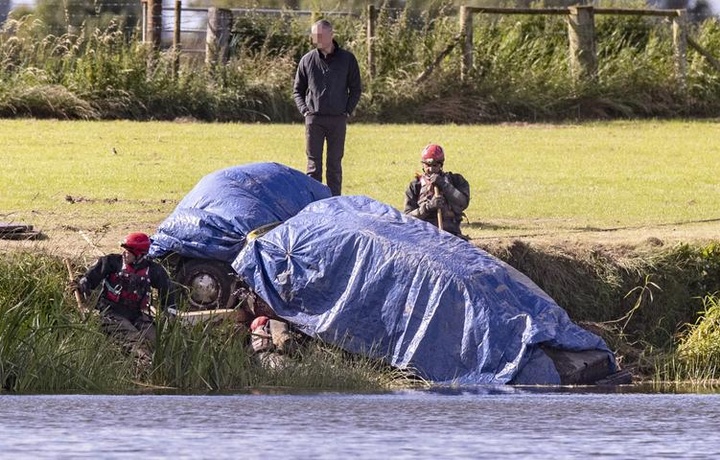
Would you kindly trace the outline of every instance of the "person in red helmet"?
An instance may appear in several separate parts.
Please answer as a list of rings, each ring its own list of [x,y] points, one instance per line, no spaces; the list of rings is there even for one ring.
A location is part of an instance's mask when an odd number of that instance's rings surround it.
[[[154,321],[149,309],[151,303],[152,289],[157,289],[160,307],[165,313],[172,316],[175,312],[175,301],[170,279],[165,269],[161,265],[146,258],[152,241],[146,233],[136,232],[127,235],[120,245],[124,249],[122,254],[110,254],[99,258],[86,272],[78,283],[78,289],[86,300],[93,290],[100,286],[101,288],[96,307],[100,312],[103,331],[112,337],[118,339],[131,351],[142,357],[149,355],[156,336]]]
[[[410,183],[405,194],[405,214],[427,221],[452,234],[465,238],[461,232],[460,226],[464,211],[468,208],[470,197],[470,185],[462,175],[443,171],[445,156],[443,148],[437,144],[428,144],[421,153],[422,174],[418,174]]]

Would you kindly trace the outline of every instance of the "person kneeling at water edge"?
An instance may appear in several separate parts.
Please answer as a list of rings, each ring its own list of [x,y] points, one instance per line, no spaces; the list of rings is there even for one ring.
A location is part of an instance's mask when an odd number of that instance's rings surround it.
[[[298,333],[292,330],[287,322],[277,319],[272,319],[266,316],[259,316],[254,318],[250,326],[251,336],[251,348],[257,357],[260,364],[269,368],[279,368],[289,363],[288,358],[294,356],[298,350],[300,338]]]
[[[103,331],[110,336],[121,341],[127,349],[141,357],[148,355],[155,341],[156,333],[154,321],[149,309],[151,302],[152,287],[158,290],[160,309],[171,317],[176,313],[174,295],[171,288],[170,278],[163,267],[147,258],[151,242],[149,237],[144,233],[137,232],[128,234],[120,246],[125,250],[120,254],[109,254],[98,259],[86,272],[78,283],[78,291],[87,299],[93,290],[102,284],[101,291],[96,307],[100,312]]]
[[[421,159],[423,174],[417,174],[415,179],[410,182],[405,194],[405,204],[404,213],[431,223],[452,234],[463,237],[460,228],[464,210],[468,208],[470,196],[470,185],[462,175],[443,171],[445,157],[443,148],[436,144],[428,144],[421,153]]]

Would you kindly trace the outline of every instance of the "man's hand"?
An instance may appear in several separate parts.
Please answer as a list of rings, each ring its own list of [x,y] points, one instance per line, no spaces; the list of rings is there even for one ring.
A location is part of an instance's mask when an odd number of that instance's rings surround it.
[[[442,190],[449,184],[449,180],[446,174],[432,174],[428,176],[429,182],[435,186]]]
[[[417,212],[417,217],[421,218],[425,218],[429,215],[432,210],[431,208],[430,210],[430,200],[427,200],[421,203],[420,202]]]
[[[428,205],[429,205],[428,209],[435,211],[439,209],[443,209],[446,205],[447,203],[443,195],[436,195],[429,201]]]
[[[431,199],[423,201],[419,205],[418,209],[418,213],[420,217],[427,217],[430,213],[446,207],[447,203],[443,195],[434,195]]]
[[[83,277],[76,282],[72,283],[72,288],[78,291],[84,300],[85,300],[90,296],[91,292],[88,281],[85,277]]]

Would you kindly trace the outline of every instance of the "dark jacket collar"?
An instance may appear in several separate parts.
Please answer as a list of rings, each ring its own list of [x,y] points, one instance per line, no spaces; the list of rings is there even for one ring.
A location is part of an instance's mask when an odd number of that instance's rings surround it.
[[[330,58],[336,55],[339,50],[340,50],[340,46],[334,38],[333,41],[333,51],[327,55],[324,55],[321,50],[316,48],[317,53],[320,57],[324,59]]]

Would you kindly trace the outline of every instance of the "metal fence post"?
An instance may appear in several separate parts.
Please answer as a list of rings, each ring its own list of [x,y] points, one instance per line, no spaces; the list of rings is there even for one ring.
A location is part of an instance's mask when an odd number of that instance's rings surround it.
[[[141,39],[143,44],[147,42],[147,38],[148,16],[148,10],[149,12],[147,0],[141,0]]]
[[[377,12],[374,5],[370,4],[367,7],[367,23],[366,27],[367,31],[367,55],[368,73],[371,80],[375,75],[374,43],[375,41],[375,32],[377,16]]]

